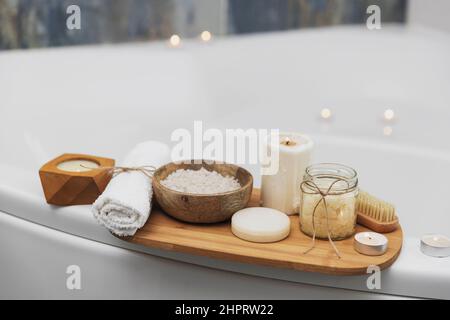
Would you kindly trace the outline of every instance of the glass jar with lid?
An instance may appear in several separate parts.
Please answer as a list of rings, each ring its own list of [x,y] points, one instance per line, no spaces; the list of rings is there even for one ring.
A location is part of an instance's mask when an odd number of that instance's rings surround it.
[[[300,215],[300,227],[302,232],[312,237],[323,238],[329,238],[333,240],[339,240],[347,238],[353,235],[355,230],[357,216],[356,209],[356,201],[358,194],[358,179],[356,171],[350,167],[334,163],[321,163],[309,166],[306,170],[303,181],[301,185],[302,193],[302,201]]]

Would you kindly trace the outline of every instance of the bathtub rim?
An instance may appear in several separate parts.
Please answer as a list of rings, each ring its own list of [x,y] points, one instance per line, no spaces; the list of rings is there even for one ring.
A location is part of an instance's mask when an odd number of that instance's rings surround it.
[[[78,237],[104,244],[133,251],[215,269],[255,276],[312,285],[360,291],[371,292],[366,285],[369,276],[335,276],[262,266],[222,260],[146,247],[121,240],[111,235],[107,230],[96,223],[92,217],[88,206],[79,206],[69,207],[72,212],[64,214],[81,215],[85,217],[84,222],[75,224],[62,217],[50,225],[38,217],[46,216],[51,218],[52,210],[36,198],[35,201],[16,201],[21,204],[17,210],[12,210],[17,213],[12,215],[10,210],[0,210],[4,214]],[[373,292],[391,295],[424,298],[450,299],[449,288],[442,287],[442,279],[450,276],[450,268],[445,272],[438,268],[434,260],[421,254],[418,244],[419,239],[405,236],[402,251],[398,259],[391,267],[381,272],[382,288]],[[0,186],[0,202],[6,201],[10,202],[21,194],[12,190],[5,190],[4,186]],[[413,268],[418,264],[424,264],[422,269]],[[28,211],[28,215],[22,213]],[[450,266],[450,260],[446,262]]]

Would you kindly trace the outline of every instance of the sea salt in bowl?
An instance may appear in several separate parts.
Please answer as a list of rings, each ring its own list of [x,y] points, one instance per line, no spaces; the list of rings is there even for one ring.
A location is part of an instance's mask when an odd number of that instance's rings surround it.
[[[157,169],[153,175],[153,188],[156,200],[161,207],[166,213],[175,218],[186,222],[195,223],[215,223],[225,221],[231,218],[234,213],[246,207],[250,199],[253,186],[253,178],[251,174],[243,168],[236,165],[223,163],[214,162],[196,161],[192,160],[188,163],[169,163]],[[170,175],[179,169],[190,170],[199,170],[203,168],[209,171],[214,171],[224,176],[234,177],[241,185],[238,189],[226,192],[216,193],[193,193],[181,191],[177,191],[166,186],[162,182]]]

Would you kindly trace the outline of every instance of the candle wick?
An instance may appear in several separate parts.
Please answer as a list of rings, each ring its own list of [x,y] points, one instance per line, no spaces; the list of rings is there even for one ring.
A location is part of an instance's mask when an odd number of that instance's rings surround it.
[[[95,168],[83,165],[84,164],[80,164],[80,168],[81,167],[88,169],[89,169],[93,170],[98,168]]]
[[[290,139],[291,138],[285,137],[281,143],[282,144],[286,145],[287,146],[293,145],[296,143],[294,142]]]

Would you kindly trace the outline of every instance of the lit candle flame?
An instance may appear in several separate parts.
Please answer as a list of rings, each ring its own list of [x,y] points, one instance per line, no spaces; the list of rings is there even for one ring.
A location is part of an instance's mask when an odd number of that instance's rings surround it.
[[[179,35],[175,34],[171,36],[169,40],[170,46],[176,48],[174,47],[179,47],[181,44],[181,39]]]
[[[383,129],[383,134],[386,136],[391,136],[393,132],[393,128],[390,126],[385,126]]]
[[[209,42],[212,38],[212,33],[206,30],[201,33],[200,37],[203,42]]]
[[[391,109],[386,109],[384,112],[384,116],[385,120],[389,121],[393,120],[395,116],[395,112]]]
[[[288,137],[284,137],[282,141],[281,140],[281,144],[288,146],[291,146],[296,145],[296,142]]]
[[[321,110],[321,117],[324,119],[328,119],[330,118],[332,114],[330,109],[326,108],[325,108]]]

